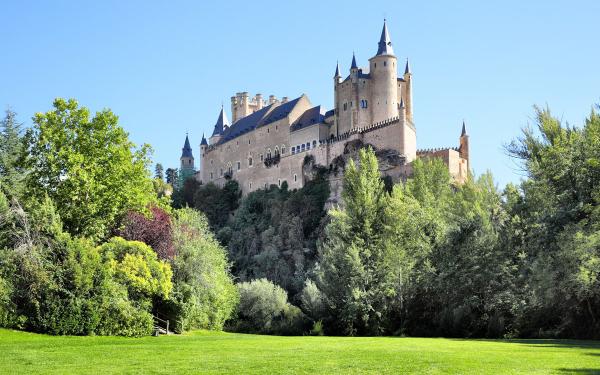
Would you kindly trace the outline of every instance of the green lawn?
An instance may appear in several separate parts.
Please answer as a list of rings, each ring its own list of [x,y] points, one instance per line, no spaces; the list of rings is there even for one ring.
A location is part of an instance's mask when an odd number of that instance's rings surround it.
[[[258,374],[281,373],[340,374],[351,373],[392,374],[415,373],[422,374],[455,373],[549,373],[600,374],[600,342],[552,340],[469,340],[429,338],[357,338],[325,337],[284,337],[205,332],[201,331],[183,335],[136,338],[102,337],[55,337],[0,329],[0,374],[39,374],[96,373],[100,374],[155,373],[213,373]]]

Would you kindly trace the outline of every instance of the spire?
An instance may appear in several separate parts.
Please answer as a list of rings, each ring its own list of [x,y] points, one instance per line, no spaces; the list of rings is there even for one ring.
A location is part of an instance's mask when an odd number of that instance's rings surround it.
[[[404,74],[411,74],[411,71],[408,58],[406,60],[406,65]]]
[[[186,133],[186,138],[184,143],[184,147],[182,149],[182,153],[181,158],[193,158],[192,149],[190,145],[189,139],[187,134]]]
[[[353,56],[352,60],[351,69],[355,69],[359,68],[357,66],[355,55],[353,51]]]
[[[384,18],[384,23],[379,43],[378,44],[378,50],[376,56],[383,55],[394,55],[392,44],[387,28],[386,20]]]
[[[465,121],[463,120],[462,128],[461,137],[465,136],[467,135]]]
[[[203,133],[201,141],[201,146],[204,145],[208,145],[207,141],[205,137],[204,133]]]
[[[336,62],[336,69],[335,73],[334,78],[341,77],[339,69],[339,62]]]
[[[224,111],[223,104],[217,121],[214,127],[213,136],[218,135],[222,135],[224,131],[224,126],[229,124],[228,120]]]

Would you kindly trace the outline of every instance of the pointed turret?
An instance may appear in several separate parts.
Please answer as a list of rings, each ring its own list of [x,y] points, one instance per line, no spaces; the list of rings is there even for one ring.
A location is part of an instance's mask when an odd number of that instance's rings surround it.
[[[459,149],[460,156],[467,161],[468,168],[470,168],[469,149],[469,137],[467,133],[466,128],[465,122],[463,119],[461,135],[459,139],[460,146]]]
[[[192,151],[190,144],[188,135],[186,133],[186,136],[180,159],[180,173],[183,173],[183,171],[192,170],[194,169],[194,159]]]
[[[204,133],[203,133],[201,141],[201,146],[207,146],[208,144],[206,139]]]
[[[383,55],[394,55],[392,44],[387,28],[386,20],[384,18],[384,23],[380,39],[378,46],[378,50],[376,56]]]
[[[406,64],[404,74],[407,75],[411,74],[411,71],[408,58],[407,57]]]
[[[214,127],[214,130],[212,136],[218,135],[222,135],[224,131],[225,126],[228,126],[229,124],[226,114],[224,111],[223,104],[217,121]]]
[[[184,141],[184,146],[182,149],[182,153],[181,158],[193,158],[192,151],[189,140],[188,136],[186,133],[185,143]]]
[[[353,53],[353,54],[351,66],[351,70],[354,69],[358,69],[354,52]]]
[[[461,137],[467,136],[465,121],[463,120],[462,126]]]
[[[336,68],[334,78],[336,78],[341,77],[339,67],[339,62],[336,62]]]

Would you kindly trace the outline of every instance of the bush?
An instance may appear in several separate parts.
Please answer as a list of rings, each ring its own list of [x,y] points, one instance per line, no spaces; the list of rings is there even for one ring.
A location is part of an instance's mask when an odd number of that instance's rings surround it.
[[[164,210],[156,206],[150,207],[150,215],[147,216],[142,213],[132,211],[127,214],[123,221],[122,227],[118,232],[119,236],[131,241],[139,241],[143,242],[152,248],[158,255],[160,259],[171,259],[175,256],[174,251],[172,236],[171,219],[168,213]]]
[[[299,308],[288,303],[286,292],[280,287],[272,283],[266,279],[259,279],[248,282],[244,282],[237,285],[240,293],[240,302],[237,313],[237,319],[234,323],[233,327],[235,331],[270,334],[298,335],[303,333],[306,323],[306,317]]]
[[[161,305],[159,309],[162,315],[175,323],[175,329],[179,331],[202,328],[220,330],[233,313],[238,300],[238,294],[231,277],[225,249],[217,242],[210,231],[205,217],[200,213],[191,209],[182,209],[177,211],[173,224],[174,247],[177,254],[172,263],[174,274],[173,280],[174,284],[173,298]]]

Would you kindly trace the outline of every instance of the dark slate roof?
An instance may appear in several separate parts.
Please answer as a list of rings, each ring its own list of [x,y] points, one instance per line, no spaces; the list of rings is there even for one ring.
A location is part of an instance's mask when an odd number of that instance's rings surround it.
[[[201,141],[201,145],[208,145],[207,141],[203,133]]]
[[[327,111],[324,116],[324,118],[327,118],[334,115],[334,109],[330,109],[332,110]]]
[[[384,23],[379,43],[378,44],[378,50],[376,56],[383,55],[394,55],[392,44],[387,28],[386,20],[384,18]]]
[[[187,135],[186,136],[184,146],[182,149],[182,153],[181,158],[186,158],[184,157],[193,158],[192,149],[190,145],[189,139]]]
[[[369,79],[371,78],[369,73],[363,73],[362,69],[360,69],[359,68],[357,77],[360,79]],[[345,81],[350,79],[351,77],[351,75],[349,75],[343,80]]]
[[[299,101],[301,97],[297,98],[282,104],[276,107],[271,111],[259,122],[258,126],[263,126],[281,119],[287,117],[291,111]]]
[[[218,135],[222,135],[224,132],[224,126],[229,124],[225,113],[223,107],[222,107],[217,121],[214,127],[213,136]]]
[[[405,70],[404,74],[411,74],[411,71],[408,58],[407,57],[406,63]]]
[[[292,132],[305,128],[309,126],[324,122],[325,115],[324,115],[320,105],[315,107],[314,107],[307,110],[292,124],[291,129]]]
[[[336,69],[334,77],[338,77],[342,76],[340,74],[339,67],[339,63],[336,63]]]
[[[233,139],[239,136],[255,129],[259,123],[272,107],[272,104],[238,120],[224,131],[223,136],[219,142],[219,143],[223,143]]]
[[[353,69],[357,68],[356,57],[355,59],[355,54],[353,53],[352,61],[351,65],[351,69]]]
[[[465,121],[463,120],[462,128],[461,137],[467,135]]]

